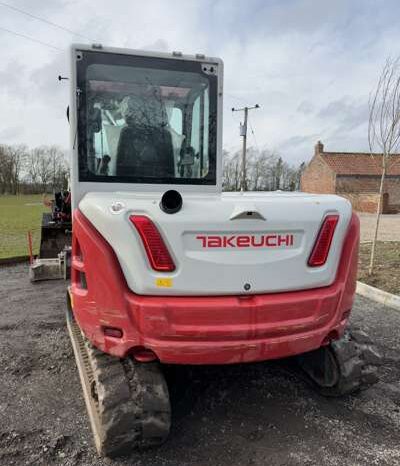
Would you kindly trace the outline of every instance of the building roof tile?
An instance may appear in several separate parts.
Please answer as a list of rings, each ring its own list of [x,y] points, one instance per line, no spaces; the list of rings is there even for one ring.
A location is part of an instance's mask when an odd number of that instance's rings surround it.
[[[381,175],[382,171],[382,154],[356,153],[323,152],[319,154],[332,170],[338,175]],[[400,176],[400,154],[391,155],[388,162],[387,175],[396,175]]]

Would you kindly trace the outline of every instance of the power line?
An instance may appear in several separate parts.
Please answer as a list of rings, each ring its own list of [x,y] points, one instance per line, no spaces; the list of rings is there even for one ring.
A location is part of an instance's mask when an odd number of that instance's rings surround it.
[[[26,11],[22,10],[7,3],[1,2],[0,0],[0,5],[7,8],[19,13],[45,23],[52,26],[64,31],[82,38],[91,42],[95,42],[97,41],[92,41],[91,39],[84,35],[78,33],[63,26],[46,19],[35,15]]]
[[[256,136],[250,121],[250,118],[248,118],[248,122],[250,127],[251,132],[253,136],[256,147],[259,152],[260,152],[260,151],[256,137]]]
[[[42,41],[23,34],[4,28],[0,26],[0,30],[4,31],[11,34],[24,38],[28,40],[42,45],[53,49],[59,51],[63,51],[62,49],[48,43]]]

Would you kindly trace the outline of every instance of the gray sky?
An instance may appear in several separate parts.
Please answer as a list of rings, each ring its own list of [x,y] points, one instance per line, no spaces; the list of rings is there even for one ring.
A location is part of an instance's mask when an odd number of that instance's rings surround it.
[[[316,139],[321,139],[329,150],[367,150],[366,130],[368,111],[368,96],[375,84],[386,56],[399,54],[399,30],[400,2],[388,0],[255,0],[239,1],[229,0],[78,0],[6,0],[10,5],[49,20],[106,45],[164,51],[180,50],[185,53],[203,53],[223,58],[225,64],[224,145],[229,151],[240,147],[239,130],[240,114],[231,114],[231,106],[260,104],[262,108],[251,112],[250,122],[255,134],[249,133],[249,144],[278,150],[289,163],[310,159]],[[55,143],[67,148],[69,143],[69,132],[65,111],[68,101],[68,81],[57,82],[58,74],[69,75],[68,45],[72,42],[83,42],[81,38],[2,6],[0,0],[0,27],[26,35],[61,49],[55,50],[0,30],[1,55],[0,66],[0,143],[26,143],[30,146]]]

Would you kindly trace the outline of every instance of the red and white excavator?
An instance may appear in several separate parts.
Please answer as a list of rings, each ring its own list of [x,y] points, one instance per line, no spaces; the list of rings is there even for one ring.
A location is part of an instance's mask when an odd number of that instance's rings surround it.
[[[222,192],[222,141],[223,61],[202,55],[165,54],[75,44],[72,49],[70,121],[72,154],[72,252],[67,321],[98,453],[115,456],[137,447],[155,446],[165,441],[169,433],[171,409],[166,382],[163,375],[163,364],[233,364],[296,356],[300,366],[314,386],[328,396],[346,395],[376,383],[379,356],[364,332],[346,330],[355,294],[360,224],[348,201],[338,196],[280,192]]]

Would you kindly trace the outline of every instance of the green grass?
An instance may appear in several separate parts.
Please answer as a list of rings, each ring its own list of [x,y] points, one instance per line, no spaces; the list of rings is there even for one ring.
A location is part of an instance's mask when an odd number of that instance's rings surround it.
[[[38,253],[40,241],[40,230],[42,217],[42,213],[50,210],[43,205],[43,195],[24,195],[18,196],[0,195],[0,259],[4,258],[22,256],[28,255],[27,231],[31,231],[32,235],[34,250],[34,254]]]
[[[377,241],[374,272],[370,277],[368,274],[368,269],[370,257],[371,243],[364,243],[360,245],[359,276],[359,280],[373,286],[394,294],[400,294],[400,242],[389,242]]]

